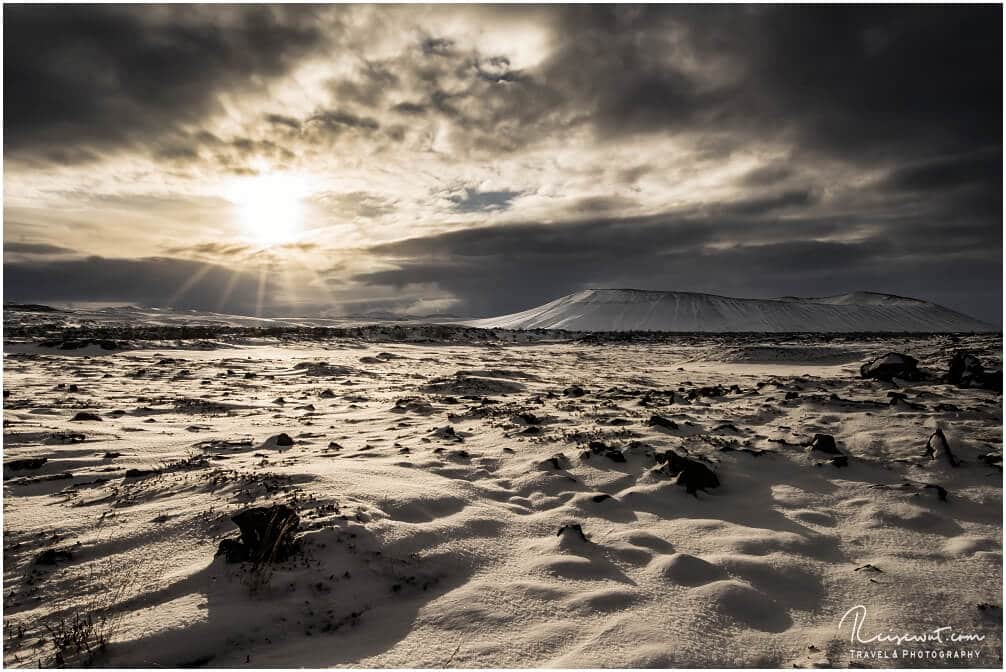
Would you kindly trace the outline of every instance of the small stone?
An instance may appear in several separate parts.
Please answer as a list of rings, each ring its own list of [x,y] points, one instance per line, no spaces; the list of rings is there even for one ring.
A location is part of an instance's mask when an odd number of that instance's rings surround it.
[[[812,450],[828,454],[841,455],[841,453],[837,447],[834,437],[827,434],[815,434],[810,446]]]

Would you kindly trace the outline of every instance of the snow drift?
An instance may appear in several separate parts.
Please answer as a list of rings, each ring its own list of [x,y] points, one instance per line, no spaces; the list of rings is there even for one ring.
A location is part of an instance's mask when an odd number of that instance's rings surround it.
[[[857,292],[828,297],[811,298],[785,297],[774,299],[744,299],[697,293],[653,291],[626,289],[587,289],[522,312],[468,322],[472,326],[487,328],[525,329],[563,329],[575,331],[758,332],[996,332],[998,328],[942,306],[916,299],[869,292]]]

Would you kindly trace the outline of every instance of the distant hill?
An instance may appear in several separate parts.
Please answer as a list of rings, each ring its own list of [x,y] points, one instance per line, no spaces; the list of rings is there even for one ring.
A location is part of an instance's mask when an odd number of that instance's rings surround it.
[[[927,333],[950,332],[999,332],[999,328],[936,304],[916,299],[872,292],[856,292],[834,296],[813,298],[783,297],[776,299],[742,299],[700,293],[622,289],[587,289],[522,312],[466,322],[472,326],[487,328],[526,329],[542,328],[581,331],[752,332],[916,332]]]

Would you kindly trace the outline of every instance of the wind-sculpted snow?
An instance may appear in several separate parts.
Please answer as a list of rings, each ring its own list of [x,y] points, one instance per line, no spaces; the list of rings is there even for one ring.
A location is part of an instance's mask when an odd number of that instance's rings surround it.
[[[901,332],[934,333],[999,331],[996,327],[936,304],[909,298],[865,292],[818,298],[743,299],[696,293],[625,290],[590,289],[569,295],[527,311],[469,322],[471,326],[486,328],[521,329],[562,329],[574,331],[761,332],[785,333],[794,332],[845,333],[870,332]]]
[[[204,349],[205,333],[146,327],[128,333],[105,325],[130,347],[86,350],[7,342],[4,355],[4,667],[423,668],[851,667],[864,663],[850,649],[887,650],[890,646],[850,644],[850,625],[861,638],[953,628],[952,635],[981,635],[982,642],[902,643],[897,650],[982,651],[975,658],[906,664],[1002,668],[1002,396],[978,382],[1003,366],[1001,335],[664,334],[643,341],[611,335],[517,342],[488,330],[457,328],[442,331],[406,326],[342,332],[285,331],[278,337],[238,338]],[[108,646],[57,645],[54,633],[91,622]],[[919,375],[863,377],[863,363],[910,361]]]

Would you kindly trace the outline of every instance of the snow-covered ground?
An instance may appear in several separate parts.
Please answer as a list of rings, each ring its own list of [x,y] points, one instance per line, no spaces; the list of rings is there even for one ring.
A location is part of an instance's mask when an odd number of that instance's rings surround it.
[[[558,667],[873,665],[999,667],[1002,662],[1002,474],[988,454],[1002,452],[1001,395],[934,382],[887,383],[859,377],[859,363],[894,349],[941,373],[958,348],[998,364],[1001,336],[844,339],[715,337],[642,344],[375,343],[356,339],[231,345],[227,348],[75,352],[46,348],[9,348],[4,358],[4,663],[22,668],[53,664],[52,636],[46,628],[75,614],[94,614],[111,642],[92,662],[107,666],[205,666]],[[287,561],[255,569],[214,557],[220,540],[237,535],[230,516],[248,507],[278,503],[291,505],[300,514],[300,551]],[[847,612],[859,604],[868,611],[860,635],[918,633],[948,626],[981,642],[852,646]],[[656,458],[670,449],[714,471],[720,486],[689,494]],[[893,650],[978,650],[979,658],[864,660],[855,653]],[[927,439],[942,426],[960,466],[926,456]],[[806,446],[818,433],[833,435],[848,464]],[[46,457],[44,464],[11,470],[11,461]],[[77,412],[93,412],[100,420],[72,421]]]
[[[590,289],[565,296],[541,306],[513,314],[470,321],[469,325],[488,328],[525,329],[563,329],[575,331],[758,332],[808,332],[831,333],[872,332],[988,332],[1000,329],[944,307],[915,299],[868,292],[857,292],[830,297],[812,298],[785,297],[771,300],[743,299],[696,293],[648,291],[625,289]]]

